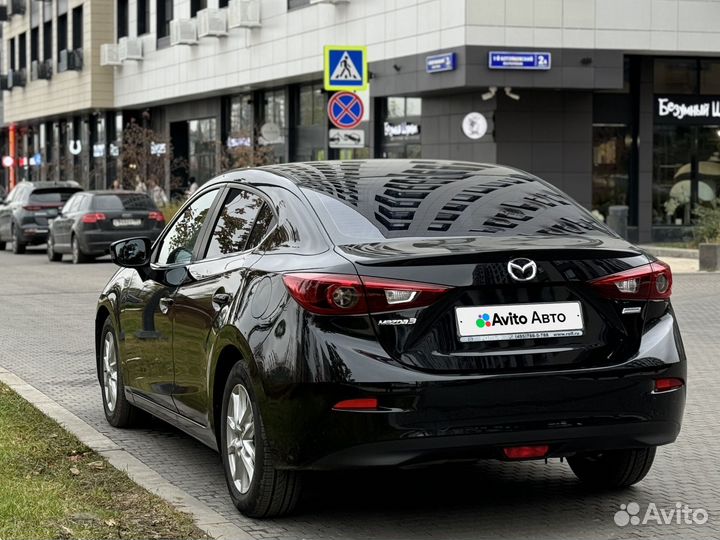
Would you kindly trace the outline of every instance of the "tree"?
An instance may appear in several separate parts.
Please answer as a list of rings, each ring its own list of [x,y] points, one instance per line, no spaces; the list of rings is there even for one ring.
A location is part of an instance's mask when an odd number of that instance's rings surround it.
[[[246,131],[240,131],[231,133],[228,137],[227,144],[221,143],[219,168],[218,173],[231,169],[253,167],[266,165],[275,163],[276,161],[272,145],[261,145],[256,142],[260,140],[259,128],[255,128],[254,137]]]
[[[187,167],[182,158],[175,158],[173,154],[173,148],[170,138],[140,124],[133,119],[123,129],[119,153],[121,164],[119,178],[124,189],[135,189],[139,185],[147,186],[147,182],[153,178],[158,185],[166,187],[165,189],[175,187],[181,183],[181,177],[175,175]],[[170,176],[170,185],[166,186],[166,179]]]

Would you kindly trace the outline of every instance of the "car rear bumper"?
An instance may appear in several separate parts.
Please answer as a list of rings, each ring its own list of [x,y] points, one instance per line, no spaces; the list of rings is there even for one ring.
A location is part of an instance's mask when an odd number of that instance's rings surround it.
[[[100,231],[83,231],[78,237],[81,250],[86,254],[98,255],[109,253],[109,247],[114,242],[128,238],[141,236],[150,238],[152,242],[158,237],[162,229],[155,230],[122,230]]]
[[[294,386],[282,400],[273,404],[272,413],[262,411],[266,427],[282,467],[303,469],[328,469],[373,466],[407,466],[435,462],[503,457],[503,447],[549,444],[548,458],[602,450],[656,446],[674,442],[680,430],[686,395],[685,386],[669,392],[654,393],[654,380],[671,376],[686,381],[685,356],[673,317],[668,315],[644,336],[640,354],[629,362],[608,368],[560,371],[543,373],[468,377],[424,376],[416,381],[360,384],[312,383]],[[376,397],[380,408],[376,411],[337,411],[332,407],[341,400]]]
[[[674,442],[680,430],[680,424],[669,421],[618,423],[601,426],[583,426],[513,431],[509,433],[489,433],[480,435],[434,436],[411,439],[403,439],[361,444],[334,452],[311,463],[307,469],[326,470],[381,466],[408,466],[436,463],[485,459],[504,459],[503,449],[508,447],[542,445],[549,445],[549,451],[545,458],[564,457],[579,453],[630,448],[657,446]]]
[[[19,229],[21,242],[29,244],[42,244],[46,242],[49,234],[49,227],[46,225],[38,225],[33,223],[31,224],[23,224]]]

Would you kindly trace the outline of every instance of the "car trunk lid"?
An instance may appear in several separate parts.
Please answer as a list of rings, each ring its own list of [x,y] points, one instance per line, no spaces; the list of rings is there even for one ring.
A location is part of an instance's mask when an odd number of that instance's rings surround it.
[[[412,368],[436,372],[475,373],[498,373],[592,367],[619,363],[630,358],[638,349],[643,326],[643,313],[622,314],[625,307],[644,307],[639,303],[604,299],[589,283],[595,279],[645,264],[649,261],[641,251],[621,239],[608,236],[578,236],[568,237],[526,236],[495,238],[477,236],[393,240],[337,247],[339,252],[354,263],[360,276],[439,284],[450,288],[438,301],[426,307],[370,315],[379,341],[393,359]],[[526,259],[535,263],[537,274],[529,281],[517,281],[510,276],[507,263],[516,259]],[[571,331],[567,324],[550,324],[549,317],[558,313],[581,318]],[[524,315],[530,320],[535,312],[541,320],[529,327],[517,324],[517,318]]]

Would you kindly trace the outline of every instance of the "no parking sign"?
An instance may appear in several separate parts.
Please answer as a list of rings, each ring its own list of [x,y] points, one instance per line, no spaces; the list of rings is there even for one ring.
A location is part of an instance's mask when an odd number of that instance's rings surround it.
[[[340,92],[333,95],[328,102],[328,116],[333,125],[341,129],[352,129],[358,126],[362,120],[364,113],[364,106],[361,98],[356,94],[349,92]]]

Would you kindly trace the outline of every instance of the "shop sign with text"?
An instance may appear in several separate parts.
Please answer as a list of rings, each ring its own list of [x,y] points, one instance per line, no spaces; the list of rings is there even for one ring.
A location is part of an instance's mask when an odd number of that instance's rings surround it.
[[[698,125],[720,122],[720,96],[706,96],[685,95],[681,96],[655,96],[655,123],[683,124],[694,124]]]

